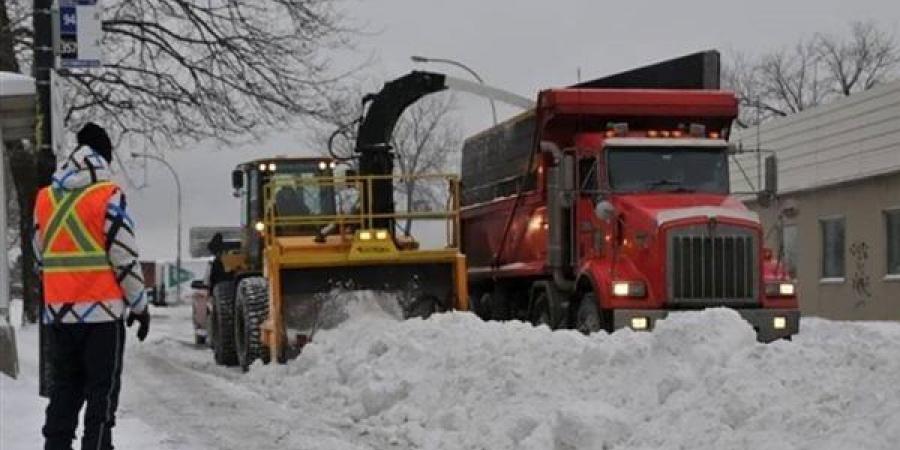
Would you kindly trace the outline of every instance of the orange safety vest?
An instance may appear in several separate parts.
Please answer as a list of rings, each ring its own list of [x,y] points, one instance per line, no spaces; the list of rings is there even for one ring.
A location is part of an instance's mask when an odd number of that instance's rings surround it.
[[[125,296],[117,281],[106,252],[106,238],[104,230],[108,200],[118,188],[112,182],[99,182],[81,189],[65,190],[46,187],[39,192],[36,202],[35,213],[39,228],[39,236],[42,246],[44,302],[49,305],[57,305],[65,303],[88,303],[100,301],[120,300]]]

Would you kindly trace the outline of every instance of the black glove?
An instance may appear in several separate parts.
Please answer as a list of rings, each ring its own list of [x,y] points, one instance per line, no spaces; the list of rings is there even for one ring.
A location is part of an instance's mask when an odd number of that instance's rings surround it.
[[[139,327],[137,333],[137,337],[141,342],[144,341],[148,334],[150,321],[149,309],[145,308],[145,310],[141,313],[130,312],[126,321],[126,326],[131,327],[136,319],[139,323]]]

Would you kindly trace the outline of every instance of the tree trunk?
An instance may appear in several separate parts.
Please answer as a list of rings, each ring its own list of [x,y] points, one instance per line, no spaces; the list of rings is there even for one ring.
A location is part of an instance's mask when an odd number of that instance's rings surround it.
[[[406,181],[406,212],[411,214],[413,207],[413,196],[415,189],[415,181]],[[412,220],[407,217],[404,229],[404,235],[408,238],[411,234]]]

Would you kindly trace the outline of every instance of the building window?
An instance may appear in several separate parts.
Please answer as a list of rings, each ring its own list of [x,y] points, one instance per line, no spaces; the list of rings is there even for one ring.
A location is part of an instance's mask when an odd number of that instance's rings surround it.
[[[843,279],[845,276],[845,218],[839,218],[821,219],[820,223],[822,239],[822,279]]]
[[[900,275],[900,209],[885,211],[886,236],[887,248],[887,268],[886,273],[889,275]]]
[[[798,269],[797,264],[799,260],[798,255],[798,227],[794,224],[783,224],[781,228],[781,238],[780,259],[784,266],[785,270],[791,277],[796,278]]]

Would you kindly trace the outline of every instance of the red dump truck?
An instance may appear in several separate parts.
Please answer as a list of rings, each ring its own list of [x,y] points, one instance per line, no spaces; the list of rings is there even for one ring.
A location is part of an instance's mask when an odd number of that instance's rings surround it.
[[[734,93],[718,90],[718,53],[706,52],[576,86],[540,92],[534,109],[468,139],[463,147],[463,177],[462,242],[469,265],[469,287],[472,309],[483,318],[502,319],[520,318],[555,327],[574,327],[585,332],[629,327],[635,330],[649,330],[670,312],[723,306],[733,308],[756,329],[761,342],[789,337],[799,330],[799,313],[795,286],[763,245],[764,232],[759,217],[729,191],[729,156],[736,148],[727,141],[739,107]],[[766,173],[770,191],[774,190],[774,173]]]

